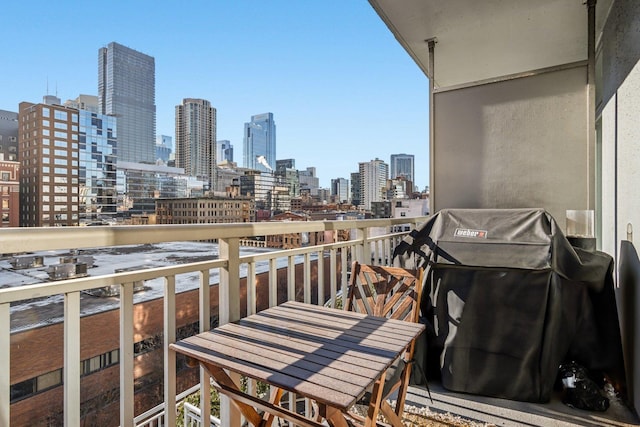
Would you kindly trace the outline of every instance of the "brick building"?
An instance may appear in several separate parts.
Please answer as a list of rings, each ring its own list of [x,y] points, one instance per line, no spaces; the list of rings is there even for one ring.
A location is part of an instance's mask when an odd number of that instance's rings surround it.
[[[156,224],[191,224],[214,223],[234,223],[255,222],[256,217],[255,202],[250,197],[235,197],[231,198],[219,197],[202,197],[198,198],[190,198],[160,199],[156,200]]]

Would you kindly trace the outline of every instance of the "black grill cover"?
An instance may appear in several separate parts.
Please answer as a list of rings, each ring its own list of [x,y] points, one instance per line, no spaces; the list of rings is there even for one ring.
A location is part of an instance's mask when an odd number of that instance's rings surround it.
[[[394,260],[406,267],[422,266],[426,270],[421,312],[432,328],[428,343],[428,359],[438,364],[443,386],[451,390],[526,401],[542,402],[549,401],[560,363],[568,359],[575,360],[590,369],[605,372],[616,381],[624,379],[619,330],[612,277],[613,259],[604,253],[585,251],[571,246],[552,217],[542,209],[452,209],[439,211],[419,230],[415,230],[394,249]]]

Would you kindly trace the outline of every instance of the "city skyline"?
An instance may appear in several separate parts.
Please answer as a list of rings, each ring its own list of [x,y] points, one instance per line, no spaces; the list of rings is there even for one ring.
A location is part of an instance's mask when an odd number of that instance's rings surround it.
[[[428,115],[428,81],[366,2],[327,2],[316,4],[275,1],[267,5],[246,1],[193,5],[187,8],[149,7],[124,3],[102,10],[99,20],[78,19],[95,13],[90,4],[54,4],[37,1],[29,6],[15,2],[2,6],[8,16],[28,16],[32,6],[41,11],[28,25],[35,31],[25,32],[21,19],[10,20],[0,28],[0,35],[5,39],[21,34],[21,44],[4,49],[13,64],[0,70],[0,80],[5,83],[0,98],[0,109],[16,112],[20,101],[39,102],[46,93],[57,94],[63,101],[84,94],[97,95],[96,50],[113,41],[155,58],[157,123],[156,134],[174,136],[174,107],[185,97],[208,99],[218,112],[218,137],[236,146],[235,159],[241,159],[243,125],[251,115],[264,111],[272,111],[278,122],[278,158],[295,158],[300,170],[314,166],[324,188],[330,187],[330,180],[357,171],[358,163],[376,157],[387,160],[395,152],[413,153],[416,157],[416,181],[421,188],[428,184],[428,133],[424,130]],[[40,42],[52,29],[75,28],[71,31],[56,31],[57,46],[65,46],[53,51]],[[140,30],[140,22],[157,23]],[[250,18],[252,26],[237,25]]]

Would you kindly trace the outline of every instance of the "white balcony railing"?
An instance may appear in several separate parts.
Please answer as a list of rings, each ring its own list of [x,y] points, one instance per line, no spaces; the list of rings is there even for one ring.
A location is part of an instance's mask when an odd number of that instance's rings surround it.
[[[302,283],[303,291],[302,299],[306,302],[334,300],[337,292],[345,291],[348,261],[352,259],[370,263],[383,264],[390,262],[393,248],[408,231],[427,219],[419,218],[269,223],[171,225],[58,228],[16,228],[0,229],[0,254],[10,254],[168,242],[217,240],[219,256],[213,260],[51,282],[45,282],[0,289],[0,362],[0,425],[9,426],[11,421],[11,305],[32,299],[61,295],[64,300],[63,344],[64,354],[62,386],[64,390],[64,426],[81,425],[81,344],[80,336],[81,314],[81,292],[107,286],[119,287],[119,353],[120,379],[119,384],[120,426],[144,425],[150,418],[168,427],[176,424],[176,355],[167,348],[176,338],[176,285],[184,274],[199,273],[199,331],[207,330],[211,313],[210,300],[211,276],[217,272],[219,299],[218,316],[220,324],[240,319],[240,280],[242,272],[246,271],[247,282],[246,301],[248,314],[255,313],[257,305],[255,284],[259,266],[268,265],[268,306],[277,305],[277,270],[280,265],[287,265],[287,299],[296,299],[296,284]],[[163,280],[163,312],[164,402],[159,407],[163,414],[152,413],[135,415],[134,410],[134,284],[159,278]],[[339,230],[350,230],[351,240],[287,250],[240,256],[240,242],[246,238],[287,233],[323,232],[325,236],[336,235]],[[330,295],[325,295],[325,286],[316,286],[317,295],[312,294],[311,266],[313,259],[317,261],[317,283],[330,283]],[[209,396],[209,383],[200,372],[200,390],[203,396]],[[201,413],[210,413],[208,399],[201,399]],[[302,277],[296,277],[296,263],[302,262]],[[323,266],[329,264],[328,272]]]

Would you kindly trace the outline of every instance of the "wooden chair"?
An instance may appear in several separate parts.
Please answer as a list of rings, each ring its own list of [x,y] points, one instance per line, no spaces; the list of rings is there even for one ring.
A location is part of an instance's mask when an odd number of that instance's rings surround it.
[[[420,311],[420,302],[422,287],[422,269],[412,270],[395,267],[377,266],[361,264],[356,261],[352,267],[347,299],[343,309],[376,316],[411,322],[418,322]],[[387,418],[398,417],[402,416],[408,384],[410,378],[415,344],[415,340],[402,357],[388,369],[382,391],[376,400],[380,402],[379,408]],[[395,410],[386,402],[387,398],[397,389]],[[369,410],[377,410],[370,406]]]

